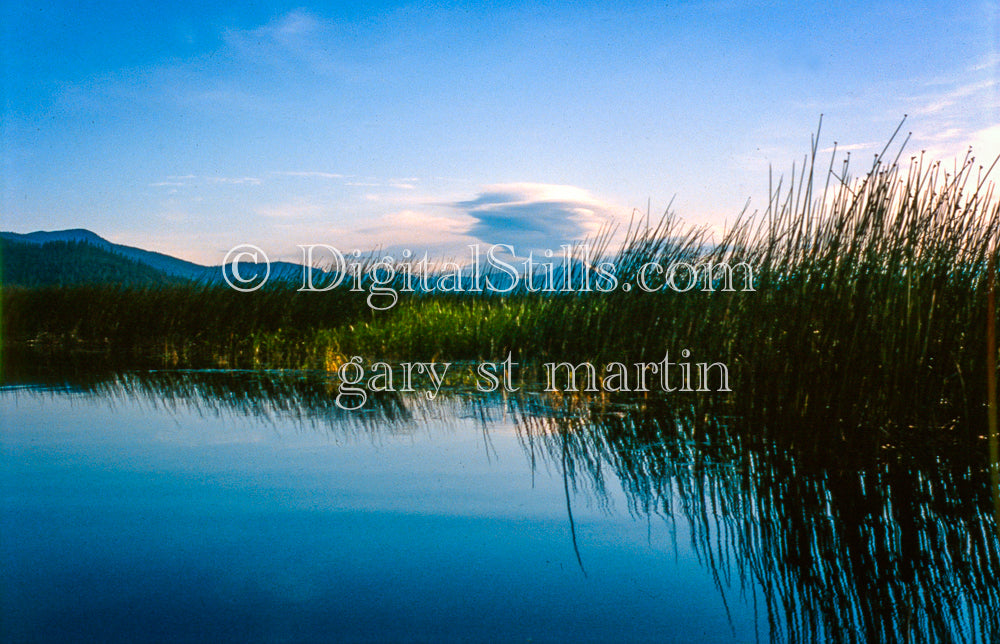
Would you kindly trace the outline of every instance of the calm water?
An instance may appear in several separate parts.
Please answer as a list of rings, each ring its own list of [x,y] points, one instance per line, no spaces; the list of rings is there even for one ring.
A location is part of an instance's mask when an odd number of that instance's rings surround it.
[[[839,640],[989,641],[1000,632],[997,539],[988,492],[977,467],[947,457],[878,459],[860,468],[742,441],[718,424],[712,432],[670,410],[594,401],[554,404],[531,395],[513,401],[455,393],[432,402],[418,396],[375,400],[366,412],[345,412],[333,406],[329,383],[320,377],[283,374],[164,372],[111,376],[73,385],[17,383],[0,391],[0,629],[5,640],[356,641],[700,641]]]

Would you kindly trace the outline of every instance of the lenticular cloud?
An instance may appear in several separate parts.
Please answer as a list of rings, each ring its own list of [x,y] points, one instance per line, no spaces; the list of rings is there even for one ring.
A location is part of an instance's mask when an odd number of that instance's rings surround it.
[[[571,186],[525,183],[489,185],[475,199],[452,203],[453,207],[460,209],[475,220],[465,233],[484,242],[510,244],[520,249],[558,248],[560,244],[578,241],[594,234],[617,214],[615,207],[599,200],[585,190]]]

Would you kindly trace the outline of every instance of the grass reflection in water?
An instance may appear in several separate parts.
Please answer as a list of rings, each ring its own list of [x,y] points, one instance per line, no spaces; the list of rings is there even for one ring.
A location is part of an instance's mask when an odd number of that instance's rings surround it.
[[[165,408],[184,406],[204,414],[289,418],[322,431],[360,435],[408,432],[420,419],[476,418],[481,423],[488,449],[490,428],[501,418],[512,419],[525,456],[534,468],[548,468],[563,474],[573,545],[582,570],[588,567],[586,548],[579,548],[572,510],[579,495],[606,503],[609,489],[621,482],[631,515],[685,526],[702,566],[711,572],[719,592],[728,600],[748,593],[769,622],[761,628],[778,641],[993,641],[999,633],[1000,559],[985,452],[979,439],[959,426],[950,431],[923,432],[918,428],[890,432],[878,427],[785,427],[754,424],[732,417],[713,416],[647,399],[554,398],[539,392],[504,398],[453,392],[431,402],[422,396],[375,396],[364,413],[346,411],[334,405],[328,376],[302,372],[162,371],[121,373],[72,380],[31,378],[35,386],[69,388],[112,399],[138,397]]]

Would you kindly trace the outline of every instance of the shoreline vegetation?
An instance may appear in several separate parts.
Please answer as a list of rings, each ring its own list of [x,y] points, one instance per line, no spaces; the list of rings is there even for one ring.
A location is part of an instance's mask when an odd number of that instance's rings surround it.
[[[766,423],[810,421],[912,428],[986,427],[986,353],[988,266],[996,261],[1000,211],[987,178],[992,168],[979,166],[970,156],[950,170],[919,155],[900,160],[905,142],[894,156],[887,155],[895,135],[862,178],[850,177],[847,159],[835,168],[836,150],[825,173],[817,167],[818,133],[799,171],[769,187],[770,199],[763,214],[742,214],[719,238],[705,228],[687,227],[669,209],[657,224],[632,225],[617,252],[610,252],[611,230],[590,243],[593,255],[611,259],[620,282],[634,283],[641,265],[709,262],[752,265],[754,290],[629,291],[554,293],[402,293],[391,310],[372,310],[363,295],[343,286],[321,293],[300,293],[296,284],[276,282],[246,294],[221,285],[157,284],[130,287],[104,284],[2,289],[3,371],[16,370],[21,362],[81,361],[127,367],[290,369],[333,371],[356,355],[368,360],[477,362],[513,359],[527,366],[525,378],[547,361],[595,364],[650,362],[689,347],[699,360],[727,365],[732,393],[686,394],[682,404],[702,403]]]

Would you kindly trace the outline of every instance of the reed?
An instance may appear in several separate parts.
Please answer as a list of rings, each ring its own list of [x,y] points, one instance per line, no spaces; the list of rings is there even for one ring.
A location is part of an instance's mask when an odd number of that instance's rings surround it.
[[[795,418],[838,424],[874,423],[905,429],[915,424],[944,428],[984,424],[987,363],[983,349],[990,261],[995,261],[1000,214],[985,170],[969,157],[949,170],[918,155],[903,162],[886,148],[861,177],[852,178],[847,160],[838,166],[835,152],[825,173],[818,169],[818,134],[800,169],[773,187],[763,213],[743,214],[717,239],[707,229],[685,226],[669,209],[656,225],[633,225],[616,253],[610,250],[610,232],[592,243],[596,253],[613,263],[619,283],[636,284],[640,267],[651,262],[666,268],[676,262],[746,264],[753,268],[753,290],[709,288],[704,280],[688,292],[615,289],[611,292],[434,294],[401,292],[396,306],[382,312],[369,308],[363,295],[343,287],[322,293],[299,293],[291,286],[275,285],[250,294],[212,287],[180,286],[136,288],[93,287],[2,290],[3,346],[58,355],[77,350],[151,358],[165,365],[334,369],[352,354],[372,359],[502,360],[509,352],[519,361],[654,361],[688,347],[697,358],[729,365],[733,394],[700,397],[750,417],[783,422]]]

